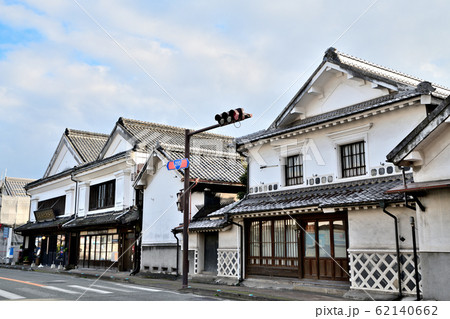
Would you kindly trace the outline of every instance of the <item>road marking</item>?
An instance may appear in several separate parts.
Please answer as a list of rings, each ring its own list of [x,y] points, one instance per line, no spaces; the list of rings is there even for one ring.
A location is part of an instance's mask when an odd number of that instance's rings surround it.
[[[86,287],[75,285],[69,285],[69,287],[80,289],[86,291],[91,291],[96,292],[102,294],[110,294],[113,293],[108,291],[96,289],[90,287]]]
[[[61,292],[69,294],[78,294],[78,295],[82,293],[80,292],[74,291],[52,286],[44,286],[43,288],[49,289],[52,290]]]
[[[95,285],[92,286],[94,287],[106,289],[114,290],[114,291],[127,292],[129,293],[133,291],[129,290],[118,288],[108,286],[104,286],[95,284]]]
[[[161,292],[162,290],[150,288],[141,287],[137,286],[133,286],[127,285],[117,283],[115,284],[123,287],[130,288],[134,289],[147,291],[154,292]]]
[[[11,281],[22,283],[30,285],[32,285],[40,287],[44,287],[44,285],[33,283],[25,281],[23,281],[15,279],[8,278],[2,277],[0,277],[0,279]]]
[[[8,291],[0,290],[0,296],[6,298],[10,300],[24,299],[25,297],[9,292]]]

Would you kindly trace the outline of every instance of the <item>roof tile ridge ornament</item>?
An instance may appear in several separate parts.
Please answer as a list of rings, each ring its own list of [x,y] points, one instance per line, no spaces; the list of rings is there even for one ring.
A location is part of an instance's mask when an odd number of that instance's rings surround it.
[[[109,134],[93,132],[81,130],[73,129],[66,128],[64,134],[64,135],[69,136],[74,135],[72,134],[82,135],[86,135],[94,137],[108,137],[109,135]]]
[[[337,53],[338,51],[333,47],[329,47],[325,52],[323,60],[325,61],[332,62],[340,64],[341,62]]]
[[[417,92],[428,95],[435,91],[437,91],[436,90],[435,86],[434,88],[431,82],[427,81],[423,81],[419,83],[416,88]]]

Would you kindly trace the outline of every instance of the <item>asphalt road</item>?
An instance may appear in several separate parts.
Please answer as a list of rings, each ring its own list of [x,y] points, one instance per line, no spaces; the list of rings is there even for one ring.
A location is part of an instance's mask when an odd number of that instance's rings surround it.
[[[48,300],[55,301],[59,300],[70,301],[177,301],[200,301],[221,300],[217,298],[205,297],[187,293],[183,293],[144,286],[135,285],[127,283],[122,283],[76,277],[65,275],[7,269],[0,269],[0,300]]]

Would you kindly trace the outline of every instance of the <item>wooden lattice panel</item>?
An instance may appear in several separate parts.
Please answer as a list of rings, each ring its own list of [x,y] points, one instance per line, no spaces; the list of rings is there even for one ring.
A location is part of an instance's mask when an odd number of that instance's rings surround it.
[[[388,251],[381,252],[367,251],[351,251],[349,255],[350,257],[351,281],[351,288],[358,289],[377,290],[387,292],[398,292],[397,258],[396,252]],[[416,294],[416,286],[413,256],[413,252],[401,252],[401,268],[402,292],[409,294]],[[418,260],[419,278],[420,280],[420,260]],[[421,285],[419,282],[419,289],[421,289]]]
[[[218,276],[231,277],[239,277],[240,269],[240,255],[238,249],[218,249]]]

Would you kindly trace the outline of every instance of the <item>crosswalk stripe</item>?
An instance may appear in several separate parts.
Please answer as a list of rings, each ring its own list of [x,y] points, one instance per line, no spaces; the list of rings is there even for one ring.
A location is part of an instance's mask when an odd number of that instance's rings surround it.
[[[69,294],[81,294],[81,292],[74,291],[52,286],[45,286],[42,288],[45,288],[51,290],[57,291]]]
[[[141,287],[137,286],[124,285],[122,284],[117,283],[115,284],[123,287],[124,287],[140,290],[148,291],[153,292],[161,292],[161,290],[150,288]]]
[[[96,292],[102,294],[110,294],[113,292],[103,290],[95,289],[90,287],[86,287],[75,285],[69,285],[69,287],[71,287],[84,290],[85,292],[86,290],[89,291]]]
[[[95,284],[95,285],[92,286],[95,287],[104,289],[108,289],[116,291],[124,292],[128,292],[129,293],[133,291],[129,290],[118,288],[108,286],[104,286]]]
[[[10,300],[24,299],[26,297],[18,295],[7,291],[1,290],[0,291],[0,296],[6,298]]]

